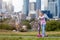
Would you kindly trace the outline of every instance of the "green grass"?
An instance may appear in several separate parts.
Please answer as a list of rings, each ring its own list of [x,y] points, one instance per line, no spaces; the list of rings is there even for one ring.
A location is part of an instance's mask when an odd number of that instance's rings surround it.
[[[31,38],[19,37],[0,37],[0,40],[60,40],[60,38],[39,38],[35,37]]]
[[[59,36],[60,38],[60,31],[56,31],[46,32],[46,33],[48,36],[49,37],[39,38],[36,36],[38,33],[39,32],[19,32],[7,31],[0,31],[0,40],[60,40]]]
[[[1,31],[0,34],[0,36],[35,36],[39,33],[37,32],[19,32],[7,31]],[[58,31],[59,32],[53,31],[55,32],[52,31],[50,32],[46,32],[46,34],[50,37],[60,37],[60,32]]]

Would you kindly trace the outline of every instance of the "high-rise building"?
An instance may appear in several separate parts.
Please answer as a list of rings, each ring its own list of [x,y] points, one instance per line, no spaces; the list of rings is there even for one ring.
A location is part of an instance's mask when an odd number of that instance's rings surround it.
[[[9,0],[9,2],[7,2],[7,11],[9,12],[13,12],[14,10],[14,6],[12,4],[12,0]]]
[[[58,0],[56,0],[48,0],[48,2],[54,2]]]
[[[57,0],[57,15],[60,19],[60,0]]]
[[[32,19],[35,19],[36,17],[36,2],[30,2],[29,5],[29,12],[28,16]]]
[[[23,0],[24,4],[23,9],[23,13],[27,15],[25,16],[28,16],[29,10],[29,0]]]
[[[38,18],[39,14],[39,10],[41,10],[41,0],[36,0],[36,9],[37,13],[36,14],[36,18]]]
[[[36,0],[36,10],[40,10],[39,9],[41,10],[41,0]]]
[[[56,12],[57,14],[56,6],[56,2],[49,2],[48,7],[49,5],[48,9],[53,16],[53,18],[56,18],[57,17]]]
[[[11,4],[9,4],[9,6],[8,4],[6,8],[7,12],[13,12],[14,10],[14,6]]]
[[[2,11],[2,0],[0,0],[0,11]]]
[[[2,11],[5,12],[10,12],[14,11],[14,8],[12,4],[12,0],[5,1],[3,0],[2,5]]]
[[[53,16],[53,18],[59,18],[60,16],[60,0],[48,0],[48,8],[52,14]]]
[[[7,6],[6,2],[3,2],[2,4],[2,8],[3,12],[6,12],[6,8]]]
[[[29,11],[36,11],[36,2],[30,2],[29,5]]]
[[[44,10],[48,10],[48,0],[44,0]],[[43,3],[43,2],[42,1],[42,3]]]

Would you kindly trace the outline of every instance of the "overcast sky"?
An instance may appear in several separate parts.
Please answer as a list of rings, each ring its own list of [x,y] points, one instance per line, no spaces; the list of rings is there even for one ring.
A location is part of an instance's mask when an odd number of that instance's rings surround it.
[[[16,12],[23,10],[22,9],[23,4],[23,0],[13,0],[14,10]],[[44,0],[42,0],[42,11],[44,8]],[[30,2],[36,2],[36,0],[30,0]]]

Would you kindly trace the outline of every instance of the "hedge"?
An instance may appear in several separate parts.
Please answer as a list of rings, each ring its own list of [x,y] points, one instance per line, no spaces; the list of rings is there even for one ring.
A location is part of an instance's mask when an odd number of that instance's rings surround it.
[[[16,28],[8,24],[2,24],[4,23],[0,24],[0,29],[11,30],[15,29]]]
[[[60,21],[52,20],[51,21],[47,21],[46,27],[46,31],[60,31]],[[0,29],[12,30],[16,28],[8,24],[2,24],[4,23],[0,24]],[[29,23],[31,22],[27,21],[22,21],[22,24],[27,26],[27,29],[31,29],[31,25]]]
[[[56,31],[60,30],[60,21],[52,20],[51,21],[47,21],[46,30],[47,31]]]
[[[27,26],[27,29],[31,29],[30,21],[24,20],[23,22],[22,20],[22,24]]]

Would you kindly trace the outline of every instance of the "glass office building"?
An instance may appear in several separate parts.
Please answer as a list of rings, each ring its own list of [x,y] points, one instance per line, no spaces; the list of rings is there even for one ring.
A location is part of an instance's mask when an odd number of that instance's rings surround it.
[[[48,0],[48,2],[55,2],[57,0]]]
[[[52,14],[53,16],[53,18],[59,18],[60,16],[60,0],[48,0],[48,8]]]
[[[36,2],[30,2],[29,5],[29,11],[36,11]]]
[[[40,10],[39,9],[41,10],[41,0],[36,0],[36,10]]]
[[[24,5],[23,8],[23,13],[27,15],[25,16],[28,16],[29,10],[29,0],[23,0]]]
[[[0,11],[2,8],[2,0],[0,0]]]
[[[57,0],[57,15],[60,19],[60,0]]]
[[[50,12],[53,16],[54,19],[57,15],[56,14],[57,11],[56,8],[56,3],[54,2],[50,2],[49,5],[48,10],[49,8]]]

